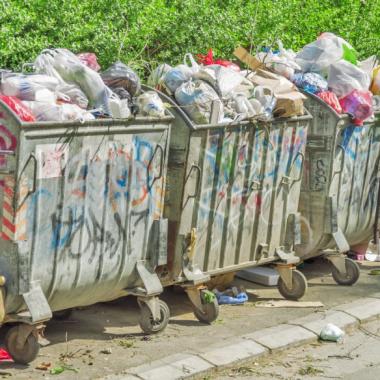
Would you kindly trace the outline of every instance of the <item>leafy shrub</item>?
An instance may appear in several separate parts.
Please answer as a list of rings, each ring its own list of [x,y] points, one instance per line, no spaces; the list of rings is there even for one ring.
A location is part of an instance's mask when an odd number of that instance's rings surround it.
[[[97,54],[100,64],[105,68],[118,58],[139,70],[147,72],[150,65],[154,66],[159,62],[179,63],[186,52],[205,52],[212,46],[217,55],[226,58],[231,57],[234,47],[239,44],[250,45],[272,44],[279,37],[286,46],[296,50],[314,39],[321,31],[330,31],[338,34],[353,44],[362,58],[380,52],[380,1],[376,0],[0,0],[0,66],[19,70],[23,62],[31,62],[42,49],[50,47],[66,47],[76,52],[92,51]]]

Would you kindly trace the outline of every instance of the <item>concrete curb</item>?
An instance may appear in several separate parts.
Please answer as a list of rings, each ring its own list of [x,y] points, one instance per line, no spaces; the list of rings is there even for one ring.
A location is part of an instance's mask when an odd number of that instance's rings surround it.
[[[332,323],[346,331],[357,328],[363,323],[380,318],[380,292],[365,298],[335,307],[323,313],[314,313],[287,323],[264,329],[229,340],[214,346],[198,352],[176,354],[140,366],[127,369],[121,374],[104,377],[103,380],[134,380],[138,379],[149,380],[175,380],[189,378],[217,369],[233,365],[241,361],[261,357],[277,351],[317,341],[321,329],[328,323]]]

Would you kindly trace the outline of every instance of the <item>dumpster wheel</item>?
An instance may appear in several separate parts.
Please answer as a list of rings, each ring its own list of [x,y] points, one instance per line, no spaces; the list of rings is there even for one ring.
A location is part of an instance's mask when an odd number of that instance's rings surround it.
[[[308,286],[306,277],[300,271],[296,270],[292,270],[292,287],[290,290],[280,276],[278,282],[278,289],[281,295],[286,299],[293,300],[297,300],[303,297],[307,290]]]
[[[332,266],[332,276],[335,282],[340,285],[346,286],[350,286],[356,283],[358,280],[360,276],[360,271],[359,267],[357,263],[351,259],[347,258],[345,258],[344,263],[345,261],[346,272],[345,274],[341,273],[335,266]]]
[[[27,336],[25,340],[21,337],[22,333],[19,325],[11,328],[7,333],[5,337],[5,348],[16,363],[25,364],[32,362],[37,356],[40,348],[36,334],[32,332]],[[17,341],[19,340],[24,340],[24,343]]]
[[[218,318],[219,312],[219,305],[215,295],[209,299],[208,298],[203,296],[203,291],[201,291],[202,310],[201,310],[194,306],[194,314],[199,321],[204,323],[208,323],[209,324],[213,322]]]
[[[147,334],[154,334],[159,332],[165,329],[169,321],[170,315],[170,311],[168,306],[163,300],[158,300],[159,309],[160,313],[160,316],[159,320],[154,320],[152,312],[148,306],[144,303],[141,303],[140,307],[141,311],[141,314],[139,322],[141,329]]]

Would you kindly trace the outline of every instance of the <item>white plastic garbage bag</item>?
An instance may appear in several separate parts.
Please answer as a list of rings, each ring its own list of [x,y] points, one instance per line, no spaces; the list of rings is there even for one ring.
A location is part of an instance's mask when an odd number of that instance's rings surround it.
[[[184,63],[177,66],[167,71],[163,79],[164,86],[170,94],[174,94],[178,87],[193,77],[199,70],[199,66],[191,54],[187,53],[184,58]]]
[[[215,91],[210,85],[203,81],[199,80],[189,81],[182,84],[175,92],[175,99],[181,107],[187,114],[191,120],[198,124],[209,124],[210,122],[212,110],[218,114],[218,122],[222,121],[224,115],[223,108],[223,104],[217,93]]]
[[[111,92],[109,91],[98,73],[83,64],[73,53],[66,49],[48,49],[43,51],[37,58],[34,63],[37,72],[53,76],[59,80],[61,84],[69,83],[70,84],[76,84],[86,95],[89,100],[89,106],[100,110],[110,116],[109,97]]]
[[[241,74],[229,68],[219,65],[209,65],[200,69],[194,76],[194,78],[202,80],[206,82],[212,86],[222,98],[228,97],[233,90],[242,83],[245,79]]]
[[[320,335],[320,339],[327,341],[340,342],[342,342],[345,334],[339,327],[331,323],[327,323],[322,329]]]
[[[139,113],[145,116],[158,117],[165,117],[165,109],[164,105],[162,101],[156,92],[152,91],[147,91],[139,96],[136,101],[137,105],[139,109]]]
[[[96,119],[90,112],[84,110],[78,106],[74,104],[69,104],[65,103],[61,104],[55,104],[43,102],[33,101],[24,101],[23,103],[30,109],[38,121],[66,121],[83,120],[83,121]]]
[[[329,70],[328,79],[328,85],[331,90],[340,98],[345,96],[354,90],[368,91],[371,81],[370,76],[365,72],[358,67],[344,60],[341,60],[336,63],[331,65]]]

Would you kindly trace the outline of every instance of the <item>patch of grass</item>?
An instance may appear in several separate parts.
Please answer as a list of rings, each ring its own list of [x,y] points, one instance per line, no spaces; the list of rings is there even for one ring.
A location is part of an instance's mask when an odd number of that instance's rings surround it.
[[[300,369],[298,372],[298,374],[303,376],[308,375],[314,376],[320,374],[324,373],[324,371],[320,369],[314,367],[310,365],[309,365],[305,367]]]

